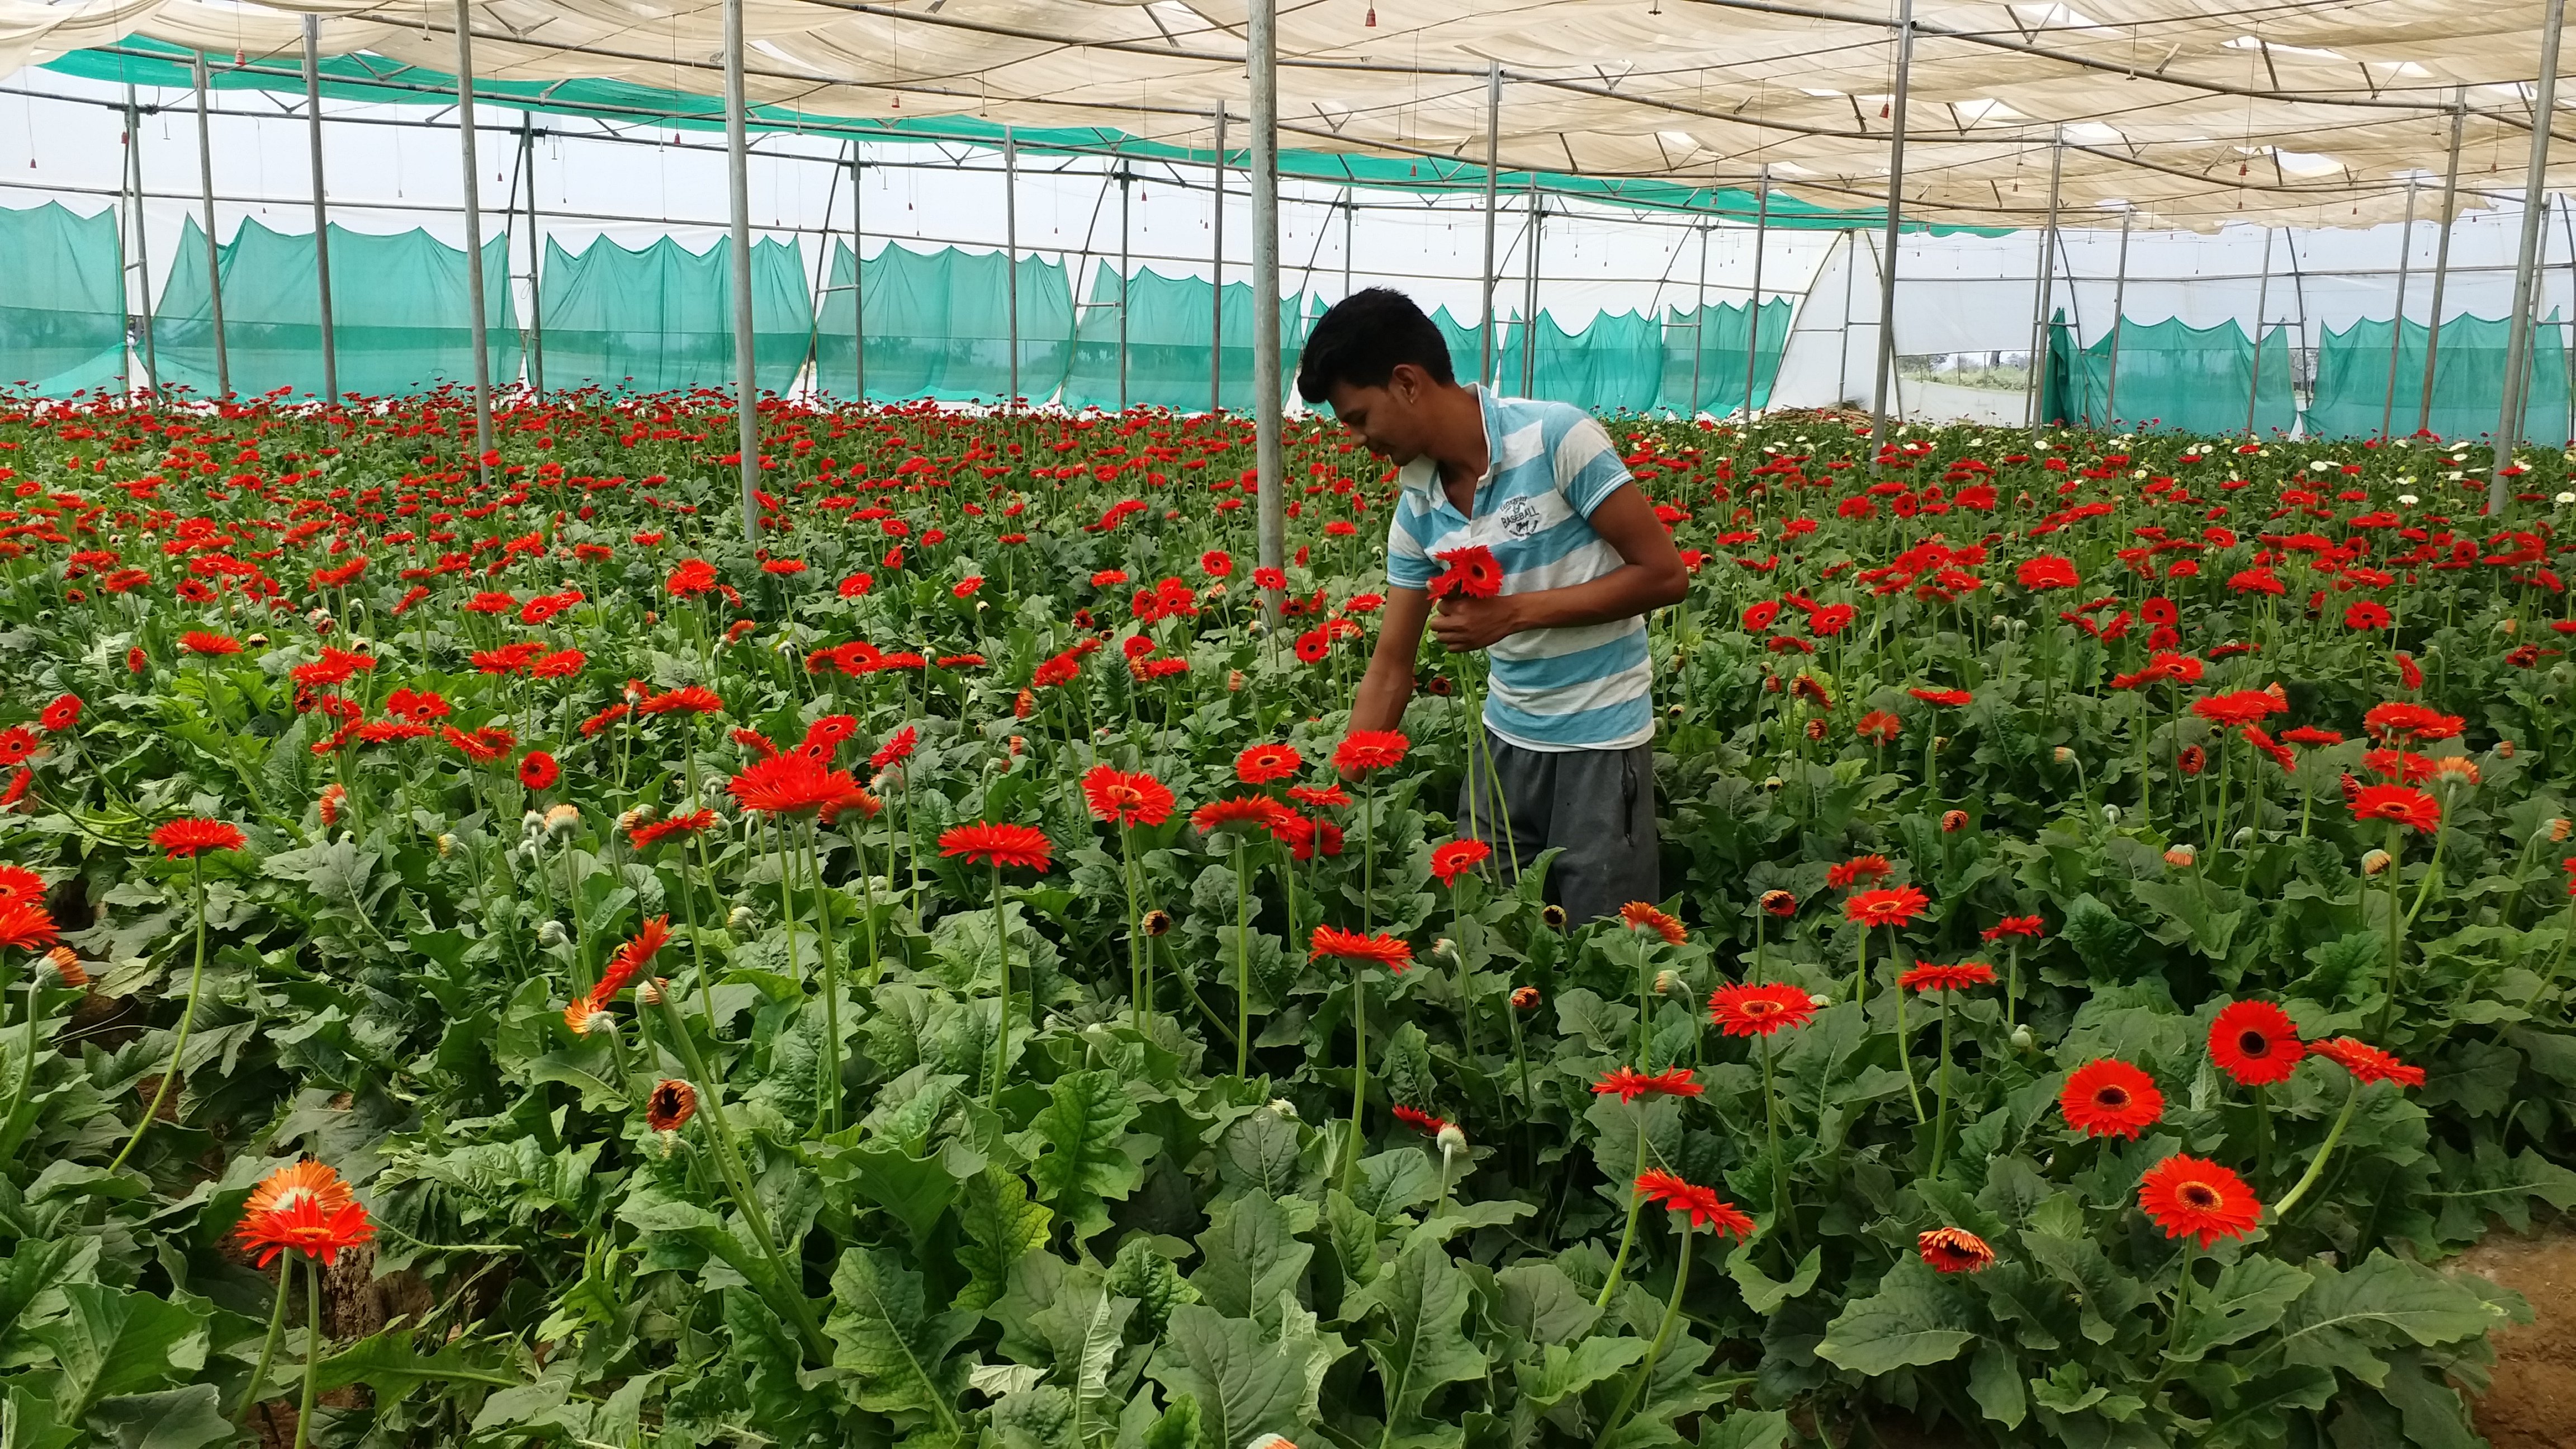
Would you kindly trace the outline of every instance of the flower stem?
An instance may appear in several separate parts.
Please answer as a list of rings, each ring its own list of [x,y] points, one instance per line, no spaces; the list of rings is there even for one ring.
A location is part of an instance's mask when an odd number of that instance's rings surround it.
[[[1138,894],[1131,828],[1122,824],[1120,831],[1122,850],[1122,874],[1126,891],[1131,973],[1131,1015],[1134,1027],[1141,1035],[1147,1030],[1148,1012],[1147,978],[1141,918],[1138,908]]]
[[[1930,1175],[1938,1177],[1944,1161],[1951,1100],[1950,1075],[1952,1044],[1952,1028],[1949,993],[1945,991],[1942,995],[1940,1010],[1940,1060],[1937,1070],[1937,1095],[1938,1105]]]
[[[2399,910],[2399,863],[2402,846],[2402,827],[2391,823],[2388,833],[2388,863],[2384,869],[2388,880],[2388,926],[2383,1008],[2376,1033],[2384,1040],[2395,1015],[2399,970],[2403,947],[2404,923]]]
[[[999,862],[997,857],[992,864],[992,888],[995,917],[997,950],[999,954],[1001,991],[1000,1010],[998,1017],[994,1067],[987,1106],[998,1113],[998,1099],[1007,1070],[1008,1042],[1012,997],[1007,929]]]
[[[1631,1199],[1621,1241],[1603,1288],[1596,1300],[1596,1309],[1606,1310],[1619,1284],[1623,1268],[1632,1246],[1644,1198],[1635,1180],[1645,1174],[1648,1148],[1648,1131],[1644,1111],[1641,1106],[1636,1113],[1637,1146],[1635,1168],[1631,1175]]]
[[[1770,1033],[1766,1032],[1760,1036],[1767,1138],[1771,1165],[1775,1220],[1785,1235],[1794,1245],[1795,1229],[1790,1213],[1784,1161],[1780,1143],[1778,1102],[1775,1085]]]
[[[2317,1183],[2355,1111],[2362,1084],[2357,1077],[2352,1083],[2346,1100],[2325,1141],[2301,1178],[2273,1207],[2274,1222],[2286,1222],[2290,1213]]]
[[[1238,1078],[1248,1077],[1250,977],[1249,964],[1249,896],[1246,851],[1242,831],[1235,833],[1233,855],[1238,891],[1236,1072]]]
[[[2182,1260],[2175,1290],[2175,1298],[2171,1312],[2165,1356],[2170,1359],[2178,1347],[2195,1263],[2195,1244],[2187,1235],[2182,1241]]]
[[[242,1420],[260,1399],[260,1390],[265,1383],[283,1332],[286,1306],[291,1291],[294,1255],[291,1250],[282,1262],[272,1314],[256,1368],[233,1415],[236,1420]]]
[[[1353,960],[1351,989],[1355,1048],[1354,1080],[1348,1152],[1342,1165],[1342,1184],[1346,1192],[1353,1181],[1365,1139],[1364,1123],[1368,1083],[1366,980],[1360,963]]]
[[[171,1092],[179,1074],[198,1001],[206,947],[205,899],[201,861],[192,855],[191,869],[196,918],[194,963],[188,985],[188,997],[169,1062],[154,1095],[125,1146],[107,1168],[111,1174],[118,1170],[139,1144]],[[34,998],[31,990],[29,1063],[32,1067]]]
[[[306,1263],[307,1303],[307,1349],[296,1432],[292,1449],[305,1449],[314,1413],[322,1348],[321,1276],[322,1268],[318,1260],[308,1256]]]
[[[1689,1277],[1693,1244],[1693,1225],[1685,1215],[1674,1286],[1656,1333],[1638,1370],[1615,1410],[1605,1422],[1602,1439],[1605,1443],[1625,1421],[1631,1409],[1648,1385],[1657,1362],[1678,1320]]]
[[[818,912],[818,930],[821,944],[825,1025],[825,1048],[821,1065],[820,1118],[823,1133],[839,1131],[841,1099],[841,1037],[838,1020],[840,990],[839,965],[831,918],[833,910],[824,890],[819,822],[809,817],[805,852],[812,886],[812,896]]]

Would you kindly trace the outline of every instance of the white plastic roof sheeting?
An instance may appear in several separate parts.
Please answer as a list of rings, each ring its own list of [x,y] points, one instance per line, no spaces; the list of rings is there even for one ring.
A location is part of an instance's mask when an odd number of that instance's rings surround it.
[[[2396,220],[2409,175],[2439,189],[2456,97],[2464,109],[2463,188],[2518,186],[2527,154],[2543,3],[2365,0],[2229,6],[2216,0],[1921,0],[1911,69],[1905,202],[1908,217],[1984,226],[2035,225],[2047,202],[2052,139],[2062,126],[2067,225],[2103,225],[2125,203],[2149,226],[2209,229],[2229,220],[2326,227]],[[1282,144],[1311,149],[1485,159],[1485,67],[1504,68],[1499,157],[1504,169],[1743,185],[1767,165],[1776,184],[1812,203],[1849,208],[1884,196],[1896,45],[1888,0],[1577,0],[1471,5],[1454,0],[1292,0],[1279,14]],[[1244,108],[1243,0],[745,0],[751,99],[820,116],[914,118],[962,114],[1032,126],[1104,126],[1152,141],[1207,148],[1217,105]],[[457,8],[444,0],[313,0],[301,5],[224,0],[0,0],[0,72],[133,35],[268,62],[298,54],[303,14],[318,14],[324,53],[366,53],[444,73],[455,69]],[[716,0],[491,0],[471,6],[476,72],[489,81],[608,79],[701,94],[719,93],[723,12]],[[2550,184],[2576,186],[2576,125],[2561,114]]]

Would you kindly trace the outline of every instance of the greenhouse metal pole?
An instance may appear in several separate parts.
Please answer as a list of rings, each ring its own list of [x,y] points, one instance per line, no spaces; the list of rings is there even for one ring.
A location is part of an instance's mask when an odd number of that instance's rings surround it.
[[[2272,231],[2267,226],[2263,233],[2264,247],[2258,296],[2252,331],[2253,350],[2245,428],[2250,441],[2254,435],[2259,389],[2270,274]]]
[[[1487,81],[1487,140],[1484,185],[1484,248],[1482,282],[1483,309],[1479,385],[1491,389],[1496,377],[1498,339],[1495,312],[1495,277],[1497,262],[1497,181],[1501,79],[1499,62],[1489,62]]]
[[[1907,107],[1913,39],[1912,0],[1899,0],[1896,67],[1890,109],[1893,124],[1890,137],[1889,174],[1886,196],[1886,244],[1881,271],[1877,343],[1873,383],[1871,441],[1873,474],[1880,470],[1879,456],[1885,451],[1889,383],[1895,364],[1893,326],[1907,123]]]
[[[318,313],[325,408],[339,405],[336,369],[336,348],[327,238],[328,226],[325,189],[318,64],[318,18],[309,14],[302,17],[303,71],[306,89],[312,206],[314,215],[314,247],[318,294]]]
[[[470,0],[456,0],[456,88],[462,189],[466,284],[472,363],[476,466],[481,484],[488,487],[492,478],[489,457],[492,449],[491,376],[479,204],[478,152],[475,119]]]
[[[192,66],[198,127],[197,136],[201,183],[201,203],[215,366],[219,397],[230,395],[228,352],[223,318],[220,246],[217,242],[208,118],[209,75],[206,55],[201,49],[194,54]]]
[[[1848,375],[1851,313],[1856,294],[1856,274],[1859,248],[1863,234],[1858,227],[1844,231],[1844,242],[1847,251],[1844,308],[1840,321],[1840,343],[1838,351],[1837,406],[1849,400]]]
[[[2411,235],[2417,197],[2417,181],[2410,176],[2400,243],[2400,262],[2387,368],[2387,377],[2379,439],[2385,444],[2393,419],[2394,388],[2396,383],[2411,259]]]
[[[2456,201],[2465,114],[2465,86],[2455,87],[2452,107],[2450,141],[2428,321],[2427,344],[2416,433],[2428,431],[2436,377],[2436,365],[2447,278],[2447,268],[2456,217]]]
[[[1764,163],[1760,169],[1750,305],[1747,313],[1748,351],[1743,400],[1743,415],[1748,426],[1753,419],[1759,345],[1759,325],[1762,312],[1762,292],[1768,207],[1768,164]]]
[[[1687,414],[1695,417],[1700,409],[1703,395],[1702,372],[1705,358],[1706,304],[1706,276],[1710,243],[1711,221],[1703,221],[1699,226],[1699,255],[1691,327],[1693,346],[1692,384]]]
[[[1226,186],[1226,151],[1227,109],[1221,103],[1214,114],[1214,162],[1212,166],[1212,333],[1209,384],[1209,412],[1214,413],[1221,409],[1223,325],[1224,205]]]
[[[1246,28],[1250,102],[1249,186],[1251,203],[1253,314],[1252,392],[1254,396],[1258,518],[1258,560],[1262,567],[1285,570],[1285,508],[1281,438],[1283,394],[1280,320],[1277,23],[1275,0],[1250,0]],[[1263,591],[1272,626],[1279,625],[1283,593]]]
[[[1539,284],[1544,210],[1537,173],[1532,171],[1529,184],[1529,226],[1527,256],[1525,304],[1523,322],[1523,352],[1520,394],[1526,398],[1535,393],[1535,358],[1538,341]]]
[[[524,177],[527,196],[528,250],[528,279],[530,286],[528,367],[532,394],[541,398],[545,391],[542,368],[543,349],[542,304],[539,288],[542,243],[537,207],[537,192],[534,173],[533,119],[523,112],[520,171]]]
[[[139,113],[135,105],[133,85],[128,84],[126,106],[127,168],[131,176],[133,192],[133,222],[139,303],[147,392],[157,404],[161,385],[157,367],[157,348],[154,332],[147,230],[144,213],[144,187],[140,157]]]
[[[1346,187],[1343,206],[1345,221],[1344,248],[1344,286],[1342,296],[1348,297],[1353,289],[1353,273],[1355,220],[1357,207],[1354,188]]]
[[[868,401],[868,220],[866,216],[866,148],[857,136],[850,140],[850,402]],[[1017,397],[1020,374],[1020,348],[1013,342],[1010,354],[1013,397]],[[1014,259],[1010,265],[1010,292],[1013,302],[1020,300],[1020,263]]]
[[[1130,199],[1132,175],[1124,169],[1123,164],[1117,177],[1120,203],[1120,239],[1118,273],[1118,324],[1117,357],[1119,409],[1123,412],[1129,405],[1129,356],[1131,283],[1130,278]]]
[[[743,0],[723,0],[724,119],[727,148],[732,320],[735,345],[739,498],[745,539],[753,542],[759,538],[758,482],[760,474],[760,428],[755,363],[753,286],[750,247]]]
[[[1003,132],[1006,240],[1005,257],[1008,344],[1009,352],[1007,409],[1015,409],[1020,403],[1020,365],[1021,331],[1020,298],[1017,275],[1018,255],[1016,219],[1016,145],[1014,128],[1006,123]]]
[[[2507,348],[2504,394],[2495,441],[2494,466],[2487,492],[2487,514],[2500,517],[2511,500],[2506,471],[2513,466],[2512,454],[2521,439],[2531,325],[2538,255],[2547,201],[2546,178],[2555,86],[2566,0],[2549,0],[2532,106],[2535,122],[2530,143]]]
[[[2563,322],[2562,358],[2567,382],[2567,426],[2569,439],[2576,443],[2576,317]],[[2570,283],[2576,286],[2576,217],[2570,214],[2576,210],[2563,193],[2555,198],[2563,233],[2569,246]]]
[[[2036,447],[2048,421],[2041,415],[2044,402],[2044,369],[2053,357],[2054,330],[2050,320],[2054,275],[2054,250],[2058,225],[2064,149],[2061,126],[2052,134],[2052,160],[2047,219],[2041,236],[2033,314],[2033,344],[2029,362],[2030,378],[2027,388],[2026,416]]]
[[[2114,316],[2110,339],[2109,369],[2104,424],[2115,427],[2118,421],[2117,396],[2119,381],[2119,363],[2123,337],[2126,273],[2126,265],[2135,213],[2134,207],[2124,207],[2123,224],[2115,269]]]

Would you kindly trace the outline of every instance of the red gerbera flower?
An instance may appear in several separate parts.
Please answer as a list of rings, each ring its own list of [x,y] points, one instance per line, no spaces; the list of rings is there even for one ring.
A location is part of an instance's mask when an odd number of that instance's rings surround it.
[[[1051,866],[1051,843],[1044,832],[1034,827],[1010,823],[975,822],[949,828],[941,833],[938,842],[942,856],[988,861],[997,867],[1018,867],[1044,872]]]
[[[2386,821],[2420,832],[2436,828],[2440,822],[2440,805],[2428,792],[2405,785],[2376,784],[2362,787],[2351,797],[2350,808],[2357,821]]]
[[[2036,938],[2044,934],[2044,919],[2037,915],[2003,918],[1995,926],[1985,929],[1981,934],[1983,939],[1990,942],[2009,936]]]
[[[2374,739],[2398,738],[2426,744],[2460,735],[2465,723],[2461,716],[2446,715],[2423,705],[2398,700],[2374,706],[2364,716],[2365,729]]]
[[[634,937],[621,946],[603,971],[591,994],[595,999],[603,1002],[630,983],[671,938],[667,915],[645,920]]]
[[[1944,1226],[1918,1234],[1918,1252],[1922,1260],[1937,1271],[1946,1274],[1978,1272],[1993,1264],[1997,1258],[1990,1246],[1977,1236],[1960,1228]]]
[[[39,716],[39,725],[48,732],[61,732],[76,726],[84,706],[83,702],[77,694],[64,693],[47,705]]]
[[[1958,990],[1989,984],[1997,980],[1997,974],[1989,964],[1972,962],[1946,965],[1918,962],[1916,966],[1900,975],[1899,987],[1921,993],[1940,990]]]
[[[1685,929],[1677,919],[1646,902],[1632,901],[1620,906],[1619,917],[1623,923],[1633,929],[1650,930],[1670,945],[1677,946],[1684,944],[1687,939]]]
[[[803,752],[790,751],[755,760],[729,781],[727,789],[746,809],[787,816],[811,814],[860,792],[860,786],[849,772],[830,769],[827,764]]]
[[[559,779],[560,769],[554,757],[544,750],[531,750],[522,757],[518,767],[518,778],[527,789],[539,791],[551,788]]]
[[[1434,601],[1456,592],[1475,599],[1493,598],[1500,593],[1505,575],[1500,563],[1488,547],[1477,545],[1439,553],[1433,556],[1447,567],[1427,584],[1427,592]]]
[[[1861,883],[1883,879],[1893,873],[1893,868],[1883,855],[1867,854],[1828,867],[1827,886],[1833,889],[1845,889]]]
[[[1147,772],[1126,772],[1107,765],[1096,765],[1082,777],[1082,787],[1088,807],[1097,819],[1124,827],[1161,825],[1168,819],[1174,806],[1173,792]]]
[[[1311,938],[1310,961],[1329,957],[1343,960],[1377,962],[1399,975],[1412,964],[1409,945],[1400,939],[1384,933],[1369,935],[1328,926],[1317,926]]]
[[[1321,787],[1300,785],[1290,787],[1287,793],[1291,799],[1310,808],[1348,807],[1352,802],[1339,783],[1332,783]]]
[[[1973,702],[1973,695],[1968,691],[1957,689],[1930,689],[1912,688],[1907,692],[1919,700],[1946,707],[1964,706]]]
[[[2315,1044],[2309,1049],[2341,1066],[2363,1086],[2382,1080],[2394,1081],[2405,1087],[2422,1087],[2427,1079],[2424,1069],[2406,1064],[2392,1054],[2351,1037],[2336,1037]]]
[[[2195,700],[2189,708],[2194,715],[2221,728],[2232,728],[2253,725],[2284,707],[2280,700],[2264,690],[2239,690]]]
[[[2071,1072],[2058,1100],[2068,1124],[2089,1136],[2119,1136],[2134,1140],[2146,1128],[2160,1119],[2165,1099],[2149,1074],[2129,1063],[2107,1058],[2089,1062]]]
[[[1742,1240],[1748,1238],[1757,1230],[1754,1221],[1735,1206],[1718,1198],[1714,1189],[1692,1184],[1671,1173],[1657,1170],[1640,1175],[1636,1180],[1636,1189],[1645,1200],[1662,1203],[1668,1210],[1687,1213],[1693,1227],[1714,1227],[1718,1232]]]
[[[1929,906],[1929,899],[1922,891],[1910,885],[1859,892],[1845,899],[1846,917],[1869,927],[1882,925],[1903,927]]]
[[[2035,591],[2076,587],[2080,580],[2072,561],[2060,556],[2042,555],[2019,566],[2015,576],[2022,587]]]
[[[1392,1113],[1399,1122],[1434,1137],[1449,1124],[1445,1119],[1409,1106],[1398,1104],[1393,1106]]]
[[[477,764],[487,764],[503,758],[516,746],[515,737],[507,730],[488,725],[469,734],[451,726],[443,727],[442,738]]]
[[[712,810],[702,809],[659,821],[636,825],[630,832],[633,847],[640,851],[668,838],[695,834],[718,824],[718,818]]]
[[[1817,1008],[1810,993],[1785,983],[1770,983],[1761,985],[1737,984],[1716,988],[1709,1000],[1712,1021],[1728,1036],[1769,1036],[1782,1029],[1804,1025],[1813,1017]]]
[[[47,895],[47,888],[41,876],[34,871],[12,864],[0,863],[0,903],[15,901],[40,901]]]
[[[57,928],[49,913],[38,900],[25,898],[0,899],[0,946],[33,951],[53,944],[57,936]]]
[[[1486,842],[1470,838],[1450,841],[1436,848],[1432,854],[1430,866],[1433,875],[1445,886],[1454,886],[1457,879],[1491,856],[1490,846]]]
[[[693,558],[681,561],[666,581],[666,589],[676,598],[692,598],[709,592],[717,586],[718,579],[716,569],[705,560]]]
[[[2345,612],[2344,623],[2348,628],[2364,631],[2375,631],[2389,628],[2392,622],[2391,613],[2385,606],[2374,601],[2365,600],[2352,603]]]
[[[1303,756],[1294,748],[1284,744],[1266,743],[1253,746],[1241,752],[1236,763],[1237,776],[1246,784],[1260,785],[1295,775],[1304,765]]]
[[[1192,826],[1204,836],[1234,829],[1267,829],[1286,809],[1266,796],[1228,798],[1209,802],[1199,807],[1190,817]]]
[[[2279,1006],[2263,1000],[2232,1001],[2215,1016],[2209,1035],[2209,1049],[2215,1063],[2240,1085],[2257,1086],[2289,1079],[2306,1050],[2292,1021]]]
[[[243,643],[233,636],[205,631],[189,631],[183,635],[180,642],[184,651],[204,656],[221,656],[241,653]]]
[[[207,851],[233,851],[243,849],[247,839],[240,829],[228,823],[204,818],[183,818],[166,823],[152,831],[151,842],[164,850],[167,859],[193,858]]]
[[[43,752],[44,745],[33,732],[21,724],[0,732],[0,767],[20,764]]]
[[[1699,1097],[1705,1090],[1689,1069],[1676,1067],[1654,1074],[1646,1074],[1623,1064],[1605,1075],[1592,1089],[1597,1095],[1617,1095],[1623,1102],[1632,1103],[1643,1096]]]
[[[1401,762],[1409,746],[1409,740],[1402,732],[1391,730],[1352,731],[1336,748],[1333,762],[1337,768],[1347,772],[1364,773],[1391,767]]]
[[[2250,1187],[2231,1170],[2206,1160],[2178,1153],[2149,1169],[2141,1181],[2140,1202],[2142,1209],[2173,1239],[2196,1237],[2205,1251],[2221,1239],[2241,1237],[2251,1232],[2260,1220],[2261,1205]]]

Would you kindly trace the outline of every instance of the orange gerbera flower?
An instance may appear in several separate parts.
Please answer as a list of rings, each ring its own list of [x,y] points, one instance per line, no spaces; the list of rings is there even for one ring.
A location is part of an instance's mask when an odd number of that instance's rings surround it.
[[[243,832],[229,823],[201,818],[185,818],[168,822],[152,831],[152,843],[165,851],[165,856],[170,859],[192,858],[206,851],[230,851],[242,849],[246,842]]]
[[[684,1080],[664,1079],[659,1081],[647,1100],[646,1119],[648,1128],[657,1131],[675,1130],[686,1123],[696,1112],[697,1101],[693,1087]]]
[[[1412,964],[1409,945],[1401,939],[1382,933],[1371,936],[1328,926],[1317,926],[1311,938],[1310,961],[1329,957],[1353,961],[1374,961],[1388,966],[1391,971],[1400,974]]]
[[[1623,1102],[1632,1103],[1642,1096],[1698,1097],[1705,1091],[1690,1069],[1676,1067],[1651,1075],[1622,1064],[1608,1073],[1591,1088],[1597,1095],[1617,1095]]]
[[[2089,1136],[2119,1136],[2133,1140],[2161,1118],[2165,1098],[2149,1074],[2127,1062],[2105,1058],[2086,1063],[2070,1074],[2058,1101],[2068,1124]]]
[[[1304,761],[1300,752],[1291,746],[1275,743],[1257,744],[1242,751],[1236,762],[1236,773],[1244,783],[1258,785],[1293,776],[1303,767]]]
[[[2405,1087],[2422,1087],[2427,1076],[2423,1068],[2405,1064],[2392,1054],[2351,1037],[2338,1037],[2315,1043],[2309,1050],[2345,1068],[2362,1086],[2386,1079]]]
[[[1461,839],[1444,843],[1433,851],[1430,864],[1431,873],[1445,886],[1454,886],[1457,879],[1487,859],[1491,853],[1490,846],[1482,840]]]
[[[1620,907],[1619,918],[1631,928],[1653,931],[1668,944],[1678,946],[1686,942],[1686,932],[1678,920],[1649,903],[1633,900]]]
[[[2233,1001],[2216,1015],[2209,1033],[2209,1049],[2214,1062],[2240,1085],[2259,1086],[2289,1079],[2306,1050],[2292,1021],[2280,1007],[2267,1001]]]
[[[1148,773],[1122,771],[1107,765],[1096,765],[1082,777],[1082,787],[1088,807],[1097,819],[1124,827],[1161,825],[1168,819],[1175,804],[1172,791]]]
[[[938,842],[942,856],[988,861],[997,867],[1016,867],[1044,871],[1051,866],[1051,843],[1041,830],[1019,824],[979,822],[951,827],[941,833]]]
[[[1869,928],[1882,925],[1900,927],[1908,923],[1928,907],[1930,899],[1918,888],[1908,885],[1858,892],[1846,899],[1846,917]]]
[[[1709,1001],[1712,1019],[1727,1036],[1769,1036],[1782,1029],[1805,1024],[1817,1011],[1812,995],[1801,989],[1780,982],[1761,985],[1732,985],[1716,988]]]
[[[603,972],[593,993],[602,1003],[628,984],[671,938],[667,914],[643,921],[636,935],[621,947]]]
[[[2196,1237],[2204,1251],[2223,1238],[2238,1238],[2254,1230],[2263,1209],[2251,1188],[2234,1172],[2216,1163],[2178,1153],[2149,1169],[2141,1180],[2140,1207],[2173,1239]]]
[[[309,1197],[319,1202],[326,1211],[337,1211],[355,1200],[346,1183],[334,1169],[308,1156],[274,1171],[254,1188],[244,1205],[245,1215],[271,1212],[290,1206],[300,1197]]]
[[[1993,983],[1998,975],[1990,965],[1974,962],[1946,965],[1918,962],[1916,966],[1899,976],[1899,988],[1923,992],[1965,989]]]
[[[1973,1273],[1992,1265],[1997,1260],[1993,1250],[1979,1237],[1962,1229],[1946,1226],[1921,1233],[1918,1237],[1918,1251],[1923,1261],[1941,1273]]]
[[[369,1241],[374,1233],[366,1211],[332,1169],[307,1159],[273,1173],[254,1191],[235,1235],[246,1250],[262,1249],[256,1261],[264,1268],[281,1252],[299,1251],[328,1265],[334,1262],[338,1251]]]
[[[1334,763],[1338,769],[1363,773],[1391,767],[1401,762],[1409,747],[1409,740],[1402,732],[1390,730],[1352,731],[1335,750]]]

